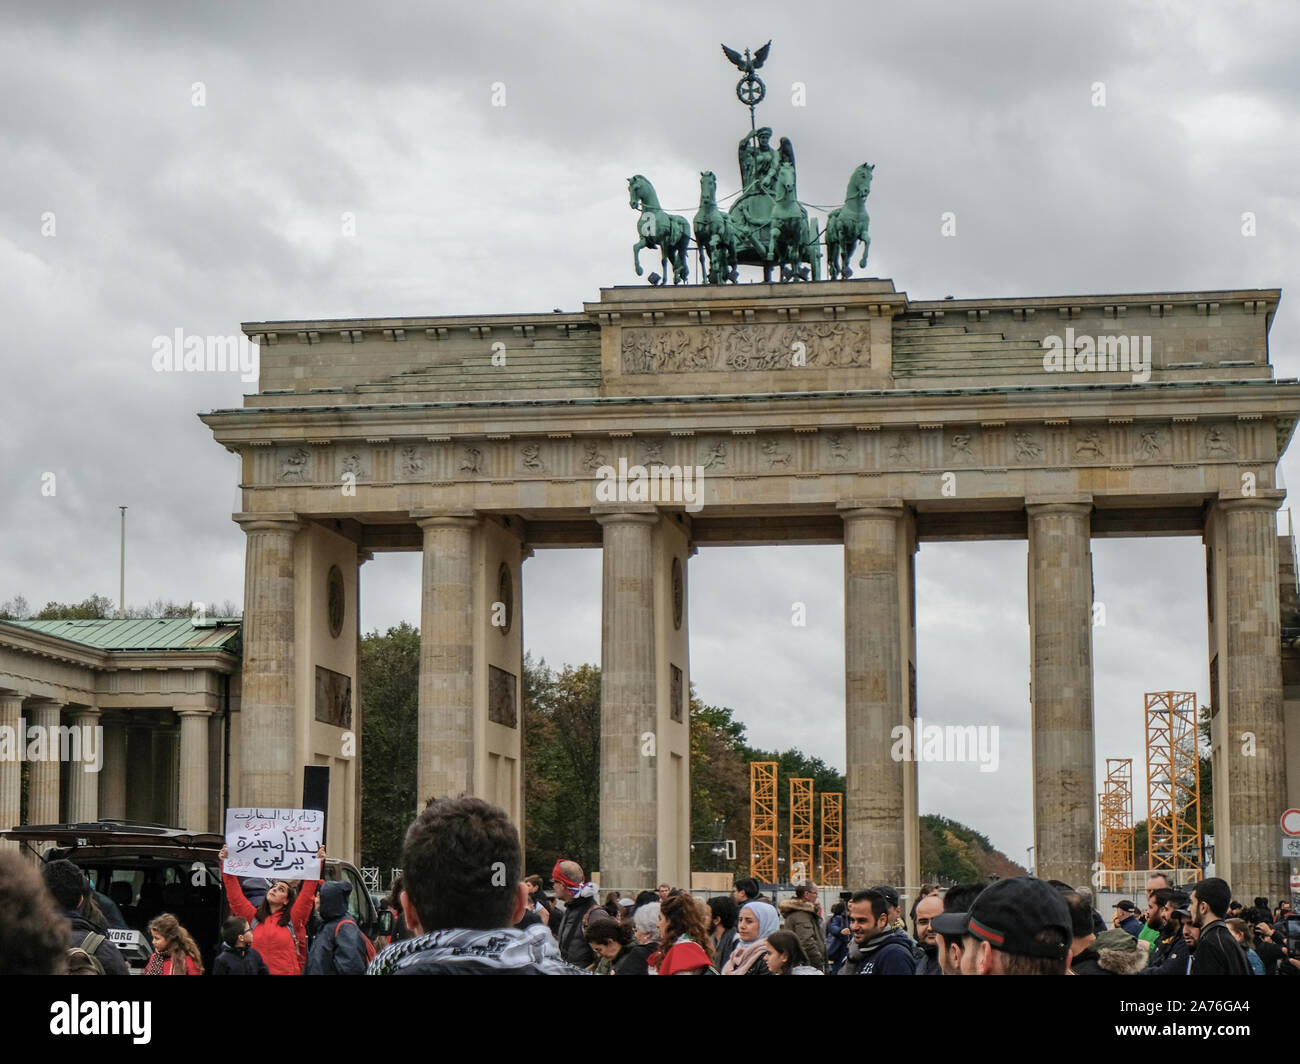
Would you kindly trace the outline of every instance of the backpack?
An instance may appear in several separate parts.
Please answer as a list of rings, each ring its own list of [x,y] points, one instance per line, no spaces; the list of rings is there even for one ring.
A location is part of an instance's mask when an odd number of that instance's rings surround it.
[[[336,922],[334,934],[334,939],[337,940],[339,928],[346,923],[356,927],[363,944],[365,962],[367,967],[377,954],[377,950],[370,938],[360,931],[359,926],[349,917],[344,917]]]
[[[106,974],[102,963],[94,953],[105,940],[105,935],[92,931],[86,935],[79,946],[69,947],[66,951],[66,961],[69,974],[81,973],[87,968],[93,968],[95,974],[102,975]]]

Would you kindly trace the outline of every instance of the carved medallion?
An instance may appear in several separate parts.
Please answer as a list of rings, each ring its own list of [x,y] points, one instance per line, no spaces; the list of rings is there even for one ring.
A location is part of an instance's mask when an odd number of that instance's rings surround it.
[[[499,567],[498,580],[498,600],[502,605],[503,623],[497,627],[504,637],[509,631],[512,625],[513,615],[513,584],[510,570],[507,564],[503,562]]]
[[[343,576],[338,566],[330,566],[327,577],[327,616],[330,633],[333,638],[338,638],[342,630],[345,611],[345,592]]]
[[[684,596],[684,587],[682,566],[679,558],[675,556],[672,561],[671,572],[673,620],[675,630],[680,630],[683,618]]]

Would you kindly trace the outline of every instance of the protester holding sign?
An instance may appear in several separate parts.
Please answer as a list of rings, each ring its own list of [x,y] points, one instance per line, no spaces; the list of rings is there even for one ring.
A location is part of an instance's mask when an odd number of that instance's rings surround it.
[[[252,929],[252,943],[272,975],[301,975],[305,966],[307,945],[306,920],[311,912],[319,880],[303,880],[295,898],[292,880],[274,879],[260,905],[254,907],[245,896],[240,880],[224,871],[229,852],[224,844],[218,856],[223,863],[222,875],[228,906],[232,914],[248,920]],[[324,861],[326,854],[325,847],[321,844],[315,856],[318,861]]]

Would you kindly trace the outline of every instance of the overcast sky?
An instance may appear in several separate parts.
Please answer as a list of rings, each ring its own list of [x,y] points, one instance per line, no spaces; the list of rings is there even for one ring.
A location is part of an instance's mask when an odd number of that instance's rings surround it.
[[[837,204],[854,165],[873,161],[870,274],[917,298],[964,298],[1279,287],[1285,292],[1270,338],[1276,376],[1297,377],[1300,126],[1300,7],[1274,4],[1095,3],[785,4],[756,0],[723,15],[687,3],[341,4],[9,3],[0,14],[0,289],[8,322],[2,419],[0,600],[22,593],[33,605],[118,593],[118,505],[129,505],[127,601],[242,599],[244,536],[235,524],[237,466],[195,414],[243,404],[239,377],[152,372],[155,335],[236,333],[240,322],[270,319],[577,310],[604,286],[638,283],[628,261],[636,233],[625,178],[644,172],[669,208],[693,207],[701,169],[717,171],[721,193],[736,188],[735,145],[749,124],[718,42],[744,49],[774,39],[760,120],[795,142],[802,199]],[[999,726],[1000,768],[922,764],[921,809],[962,819],[1022,863],[1032,838],[1025,543],[923,544],[917,560],[919,706],[925,721]],[[690,563],[691,678],[704,701],[734,707],[756,745],[800,747],[844,767],[841,548],[705,548]],[[1207,691],[1204,565],[1199,539],[1094,540],[1095,586],[1108,622],[1094,633],[1097,757],[1134,757],[1139,818],[1144,812],[1142,692],[1157,689]],[[541,551],[525,565],[525,645],[549,664],[599,662],[600,556],[594,551]],[[382,555],[363,569],[365,630],[419,619],[419,556]],[[794,601],[807,603],[808,627],[791,627]],[[941,236],[942,212],[957,212],[957,236]],[[1245,211],[1255,212],[1257,236],[1242,236]],[[342,236],[343,213],[355,215],[355,236]]]

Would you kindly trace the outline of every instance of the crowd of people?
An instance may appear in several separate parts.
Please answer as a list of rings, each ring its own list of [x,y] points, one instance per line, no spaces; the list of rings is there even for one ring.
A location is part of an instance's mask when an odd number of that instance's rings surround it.
[[[372,944],[348,914],[346,881],[272,881],[252,897],[249,883],[223,874],[228,910],[211,974],[922,975],[1300,975],[1300,915],[1256,897],[1249,908],[1232,899],[1228,882],[1208,877],[1183,890],[1158,871],[1147,880],[1145,912],[1126,899],[1117,903],[1108,928],[1087,889],[1027,876],[919,890],[905,921],[899,891],[890,884],[844,893],[825,915],[814,883],[796,884],[790,897],[775,903],[752,878],[736,879],[732,893],[702,900],[666,882],[631,897],[599,890],[576,861],[559,859],[550,873],[553,896],[538,873],[524,877],[518,832],[503,810],[478,798],[431,800],[406,832],[401,876],[383,905],[392,913],[391,933]],[[106,936],[108,900],[70,859],[49,860],[39,872],[13,854],[0,854],[0,974],[127,974],[121,954]],[[203,958],[191,934],[171,914],[161,913],[148,924],[154,950],[143,974],[204,975]]]

